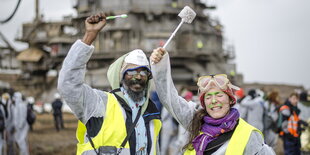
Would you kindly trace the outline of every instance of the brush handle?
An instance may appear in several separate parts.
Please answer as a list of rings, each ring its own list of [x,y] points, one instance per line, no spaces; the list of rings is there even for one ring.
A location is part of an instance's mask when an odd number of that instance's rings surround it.
[[[166,47],[175,35],[176,33],[182,25],[184,22],[183,18],[177,27],[171,35],[167,41],[164,45],[163,47],[165,50]],[[153,65],[156,63],[152,62],[150,63]]]
[[[184,20],[182,19],[178,26],[174,31],[167,41],[164,45],[163,47],[165,50],[166,47],[175,35],[176,33],[184,22]]]

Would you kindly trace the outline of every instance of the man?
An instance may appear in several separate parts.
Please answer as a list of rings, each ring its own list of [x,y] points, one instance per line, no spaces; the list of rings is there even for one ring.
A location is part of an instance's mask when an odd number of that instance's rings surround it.
[[[30,128],[30,131],[33,131],[33,124],[34,124],[36,119],[36,115],[33,108],[35,101],[34,97],[30,96],[31,97],[27,97],[27,121]]]
[[[99,14],[90,16],[85,21],[86,32],[82,40],[79,40],[74,43],[64,61],[59,75],[58,86],[58,90],[80,121],[78,126],[77,133],[78,142],[77,154],[94,154],[107,153],[114,154],[118,153],[123,154],[154,154],[159,152],[157,140],[161,125],[159,112],[154,104],[149,101],[149,80],[152,78],[148,61],[142,50],[137,49],[130,52],[117,59],[108,69],[108,79],[113,91],[110,93],[92,88],[84,83],[84,77],[86,70],[86,64],[95,48],[91,44],[101,30],[106,24],[105,15],[101,13]]]
[[[55,123],[55,127],[57,131],[59,131],[61,127],[63,130],[64,126],[62,114],[62,106],[63,104],[60,98],[60,96],[57,92],[54,96],[55,99],[52,104],[53,112],[54,119]]]

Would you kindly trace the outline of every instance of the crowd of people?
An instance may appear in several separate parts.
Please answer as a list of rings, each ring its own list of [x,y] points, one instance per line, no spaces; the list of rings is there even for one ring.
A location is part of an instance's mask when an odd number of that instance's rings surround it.
[[[32,129],[32,126],[35,120],[35,116],[32,108],[34,103],[33,97],[28,97],[27,99],[19,92],[15,92],[11,89],[3,90],[1,94],[0,107],[0,154],[14,154],[28,155],[29,153],[27,135],[28,137],[28,131]]]
[[[303,91],[300,93],[293,92],[282,102],[278,91],[265,92],[259,89],[250,89],[246,95],[244,89],[241,89],[235,92],[237,99],[237,104],[232,107],[235,108],[239,111],[240,117],[263,133],[266,144],[281,153],[283,149],[285,155],[297,154],[302,154],[310,151],[309,132],[308,122],[310,124],[310,95],[307,91]],[[188,139],[188,133],[185,128],[174,119],[173,116],[168,113],[166,109],[162,109],[161,113],[163,124],[161,135],[161,154],[183,154],[183,147]],[[181,89],[180,92],[181,96],[188,101],[195,101],[192,91]],[[283,140],[283,146],[279,145],[279,140]],[[298,127],[294,129],[294,124]],[[301,145],[302,141],[304,145]]]
[[[104,91],[92,88],[84,82],[87,64],[94,50],[93,42],[106,24],[105,15],[102,13],[88,17],[85,21],[85,32],[84,37],[73,44],[64,61],[58,77],[58,90],[60,94],[55,94],[55,99],[52,105],[56,131],[64,128],[61,108],[63,104],[61,98],[65,100],[79,121],[76,136],[78,141],[77,148],[77,154],[94,154],[98,155],[109,154],[127,155],[132,154],[143,155],[152,154],[175,155],[179,154],[192,155],[224,155],[253,155],[274,155],[279,137],[283,140],[284,155],[300,155],[302,148],[306,149],[310,147],[309,139],[305,145],[301,143],[302,132],[309,132],[308,123],[310,116],[308,109],[309,103],[309,95],[306,91],[299,94],[292,92],[282,104],[277,91],[267,92],[257,89],[252,89],[245,95],[244,90],[233,84],[225,74],[208,75],[199,77],[197,84],[198,91],[197,95],[185,88],[178,92],[171,77],[171,67],[169,54],[165,49],[160,47],[153,50],[149,60],[141,49],[136,49],[122,56],[110,65],[107,74],[112,91]],[[0,149],[5,150],[11,154],[28,154],[27,133],[34,121],[29,112],[31,106],[27,106],[27,102],[19,92],[4,92],[1,97],[0,116],[0,128],[1,132]],[[150,87],[154,82],[154,92]],[[18,149],[14,148],[14,144],[18,145]],[[300,105],[306,106],[300,109]]]
[[[282,139],[284,144],[283,146],[285,155],[292,154],[301,154],[301,138],[300,140],[301,133],[307,129],[310,116],[310,110],[305,104],[309,102],[309,96],[307,90],[300,93],[292,92],[282,104],[278,91],[264,92],[258,89],[251,89],[246,96],[245,96],[240,93],[239,100],[239,104],[237,108],[241,114],[241,118],[245,119],[248,123],[254,126],[263,132],[265,136],[265,142],[275,150],[277,149],[278,138]],[[306,107],[299,108],[304,105]]]
[[[36,113],[34,109],[35,101],[34,97],[26,97],[20,92],[16,92],[12,89],[3,89],[1,94],[0,105],[0,155],[4,154],[11,155],[29,155],[28,135],[28,131],[33,131],[33,126],[36,120]],[[54,117],[54,122],[56,131],[59,131],[60,129],[64,129],[64,123],[62,115],[62,110],[63,102],[60,96],[57,92],[54,96],[54,100],[51,105],[52,105],[52,113]]]

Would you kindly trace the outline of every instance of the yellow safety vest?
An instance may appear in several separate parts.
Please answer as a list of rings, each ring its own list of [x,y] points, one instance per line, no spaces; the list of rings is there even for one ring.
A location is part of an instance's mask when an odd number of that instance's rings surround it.
[[[117,148],[121,148],[121,144],[127,135],[126,127],[121,105],[119,103],[114,95],[110,93],[107,93],[108,97],[108,101],[106,107],[106,113],[100,130],[96,136],[92,138],[94,145],[97,150],[100,146],[114,146]],[[77,130],[76,135],[78,141],[77,148],[77,155],[80,155],[87,151],[94,151],[89,140],[86,144],[84,141],[86,137],[86,126],[80,121],[78,121],[78,126]],[[154,127],[150,131],[154,137],[152,137],[152,145],[151,154],[153,151],[156,155],[156,147],[157,139],[161,126],[161,121],[157,119],[153,119]],[[125,150],[129,151],[129,143],[127,142],[122,152]]]
[[[239,118],[239,123],[236,128],[229,142],[226,150],[225,155],[243,155],[244,149],[245,149],[249,139],[252,132],[252,131],[256,131],[260,133],[263,137],[263,135],[260,130],[257,129],[246,122],[241,118]],[[186,150],[184,154],[185,155],[196,155],[196,153],[195,149],[191,150]]]

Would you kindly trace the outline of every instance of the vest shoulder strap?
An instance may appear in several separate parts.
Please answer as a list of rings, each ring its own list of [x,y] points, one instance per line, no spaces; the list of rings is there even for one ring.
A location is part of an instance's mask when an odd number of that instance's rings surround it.
[[[210,142],[207,146],[205,152],[206,150],[207,154],[211,154],[215,152],[219,148],[228,140],[231,138],[233,134],[235,129],[233,130],[220,135],[218,138]]]
[[[141,106],[136,117],[133,123],[131,119],[132,114],[132,110],[131,109],[123,98],[116,94],[116,92],[118,92],[122,90],[119,88],[116,89],[110,91],[116,98],[121,105],[125,110],[126,114],[126,121],[125,125],[126,125],[127,134],[121,145],[121,148],[123,148],[129,139],[130,149],[131,153],[136,152],[134,151],[135,149],[136,141],[135,136],[130,136],[133,134],[134,128],[136,125],[141,115],[141,112],[142,108]],[[123,150],[121,149],[116,153],[118,154]]]
[[[236,128],[229,143],[225,154],[228,155],[243,155],[243,153],[245,149],[249,139],[252,132],[253,131],[259,132],[263,137],[263,134],[257,129],[246,122],[241,118],[239,118],[239,123]]]
[[[289,106],[285,105],[281,106],[279,111],[282,111],[286,109],[290,109]]]

